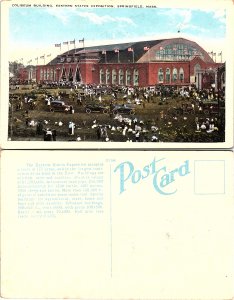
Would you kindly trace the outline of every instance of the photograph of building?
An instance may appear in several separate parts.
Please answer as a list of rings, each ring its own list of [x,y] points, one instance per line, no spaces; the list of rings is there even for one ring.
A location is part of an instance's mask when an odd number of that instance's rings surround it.
[[[188,85],[195,83],[198,88],[206,88],[213,84],[217,83],[218,68],[222,67],[224,63],[216,63],[210,55],[200,46],[195,42],[182,38],[173,38],[171,39],[144,41],[132,43],[126,43],[110,45],[103,45],[84,48],[77,48],[63,53],[52,60],[45,65],[31,66],[21,69],[20,79],[25,80],[35,80],[36,82],[51,81],[60,81],[81,82],[85,84],[99,84],[127,86],[140,86],[138,87],[151,86],[157,84],[181,86]]]
[[[12,47],[9,72],[9,106],[9,139],[39,140],[46,139],[46,132],[56,131],[56,137],[51,135],[49,140],[97,141],[186,142],[225,142],[225,84],[226,80],[225,63],[225,10],[173,9],[166,8],[156,9],[141,8],[137,10],[128,8],[70,8],[51,7],[43,9],[37,8],[10,8],[10,26],[11,30],[10,45],[21,45],[17,51]],[[39,24],[29,23],[35,32],[44,30],[44,42],[36,41],[33,32],[23,24],[29,12],[41,18]],[[24,30],[24,35],[19,35],[20,30]],[[78,23],[79,33],[74,24]],[[25,129],[21,122],[27,124]],[[34,40],[34,48],[30,42]],[[64,125],[54,128],[60,123]],[[57,105],[62,105],[58,110]],[[215,25],[215,30],[211,25]]]

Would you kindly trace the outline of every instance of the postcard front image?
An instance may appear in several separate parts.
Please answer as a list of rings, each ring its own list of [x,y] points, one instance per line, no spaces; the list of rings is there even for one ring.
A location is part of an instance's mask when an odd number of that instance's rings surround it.
[[[227,1],[224,7],[218,4],[211,8],[194,6],[172,7],[163,4],[155,5],[140,4],[130,5],[118,3],[97,6],[91,3],[58,4],[50,1],[47,5],[24,5],[8,3],[3,6],[8,14],[9,34],[3,38],[6,46],[4,67],[9,69],[9,79],[3,78],[4,87],[8,88],[3,92],[5,129],[3,139],[8,147],[20,146],[33,148],[39,145],[43,148],[56,148],[60,145],[67,148],[100,147],[105,148],[116,147],[125,147],[168,148],[187,147],[220,148],[232,146],[233,132],[233,93],[231,84],[233,69],[231,54],[233,49],[230,42],[231,30],[229,24],[232,17],[232,8]],[[40,32],[44,32],[42,38],[37,38]]]

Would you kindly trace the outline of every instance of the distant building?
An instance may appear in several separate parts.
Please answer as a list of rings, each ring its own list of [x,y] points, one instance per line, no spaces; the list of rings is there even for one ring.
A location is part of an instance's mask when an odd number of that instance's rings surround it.
[[[26,69],[28,80],[34,79],[38,82],[61,81],[66,81],[81,82],[87,84],[96,84],[134,86],[142,86],[165,85],[184,86],[195,83],[198,88],[209,87],[216,84],[217,69],[224,65],[215,62],[206,51],[195,42],[182,38],[166,39],[134,42],[110,45],[103,45],[84,48],[77,48],[66,52],[58,56],[47,64],[29,68]]]
[[[20,67],[18,70],[19,75],[19,79],[22,81],[27,81],[36,82],[38,78],[37,78],[36,74],[37,76],[37,71],[39,67],[40,66],[36,66],[30,65],[26,67]]]

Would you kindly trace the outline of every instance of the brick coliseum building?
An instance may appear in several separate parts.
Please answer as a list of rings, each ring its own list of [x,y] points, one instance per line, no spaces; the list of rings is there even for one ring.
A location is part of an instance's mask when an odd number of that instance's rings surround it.
[[[204,49],[195,42],[182,38],[173,38],[171,39],[155,40],[136,42],[117,44],[95,46],[83,48],[77,48],[66,52],[60,55],[45,65],[29,66],[21,73],[25,75],[23,79],[38,81],[37,82],[67,81],[80,82],[86,84],[120,85],[131,86],[144,86],[165,85],[184,86],[195,83],[198,88],[208,88],[212,85],[217,87],[217,76],[219,68],[223,65],[214,61]]]

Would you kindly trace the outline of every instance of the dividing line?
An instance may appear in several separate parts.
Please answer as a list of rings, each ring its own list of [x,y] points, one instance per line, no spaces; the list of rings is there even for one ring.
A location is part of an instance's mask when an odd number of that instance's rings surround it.
[[[111,165],[110,163],[110,196],[109,194],[110,198],[110,276],[112,279],[112,180],[111,176],[112,172]]]

